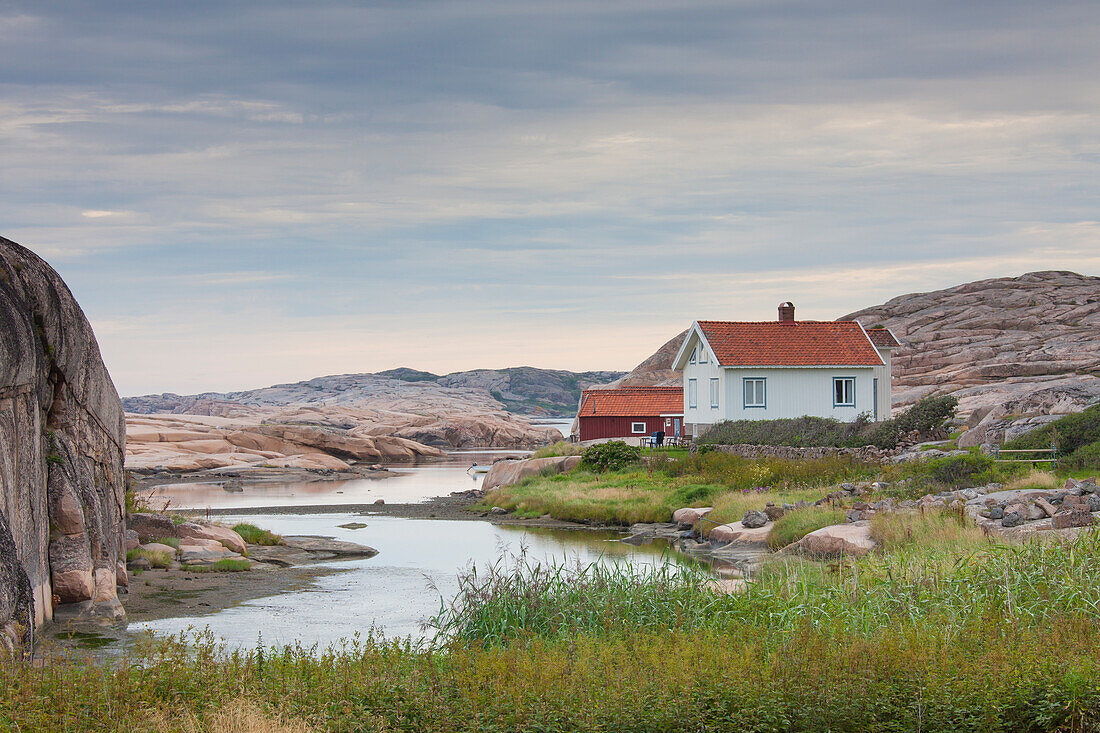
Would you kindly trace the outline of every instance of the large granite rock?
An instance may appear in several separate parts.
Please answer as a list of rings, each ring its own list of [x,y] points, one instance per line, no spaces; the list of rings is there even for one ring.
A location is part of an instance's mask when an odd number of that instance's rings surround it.
[[[549,473],[559,473],[568,472],[580,464],[582,456],[560,456],[516,461],[508,460],[495,463],[484,478],[481,487],[485,491],[518,483],[526,478]]]
[[[1100,399],[1100,379],[1094,375],[1100,366],[1100,339],[1095,338],[1100,324],[1100,279],[1062,271],[1033,272],[1018,277],[983,280],[933,292],[902,295],[885,303],[844,316],[869,326],[882,325],[891,328],[903,344],[893,357],[894,406],[905,406],[928,394],[953,394],[960,399],[960,415],[970,418],[970,428],[982,427],[981,435],[968,436],[964,443],[975,444],[1000,437],[1012,422],[1004,418],[1047,416],[1077,412]]]
[[[809,533],[797,542],[789,546],[785,551],[819,557],[852,556],[862,556],[872,551],[876,545],[870,534],[870,526],[868,521],[862,520],[847,524],[828,526]]]
[[[125,436],[121,403],[107,372],[90,325],[60,276],[33,252],[0,237],[0,572],[0,628],[9,640],[51,619],[58,604],[77,604],[81,613],[117,617],[122,611],[116,595],[117,572],[124,531],[125,488],[122,469]]]

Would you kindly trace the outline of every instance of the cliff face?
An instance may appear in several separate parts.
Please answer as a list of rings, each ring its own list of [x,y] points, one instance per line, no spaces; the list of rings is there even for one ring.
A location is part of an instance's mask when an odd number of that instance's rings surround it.
[[[80,604],[74,608],[81,613],[112,616],[122,615],[115,584],[126,577],[119,555],[124,525],[125,488],[123,479],[124,425],[120,400],[103,364],[92,329],[63,280],[31,251],[0,237],[0,532],[0,636],[5,644],[15,644],[31,625],[38,626],[52,618],[58,604]]]

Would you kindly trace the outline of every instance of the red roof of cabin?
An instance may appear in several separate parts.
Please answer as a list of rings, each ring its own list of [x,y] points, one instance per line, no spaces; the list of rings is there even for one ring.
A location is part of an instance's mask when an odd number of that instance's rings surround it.
[[[578,417],[639,417],[682,414],[684,409],[682,386],[664,387],[650,386],[646,387],[627,387],[608,389],[584,390]]]
[[[700,320],[699,324],[721,366],[882,366],[883,361],[860,325],[854,321],[724,322]]]
[[[900,344],[892,332],[886,328],[872,328],[867,330],[868,335],[876,347],[887,348],[898,348]]]

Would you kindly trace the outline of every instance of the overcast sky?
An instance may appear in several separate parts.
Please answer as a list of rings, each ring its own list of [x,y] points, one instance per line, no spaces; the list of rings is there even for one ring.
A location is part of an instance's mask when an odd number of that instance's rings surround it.
[[[0,2],[0,233],[31,248],[60,270],[91,320],[120,394],[223,390],[404,365],[436,371],[521,365],[576,369],[629,369],[694,319],[772,319],[778,302],[791,299],[803,318],[832,318],[900,294],[1045,268],[1100,275],[1100,3],[939,0],[888,2],[470,0],[445,2]]]

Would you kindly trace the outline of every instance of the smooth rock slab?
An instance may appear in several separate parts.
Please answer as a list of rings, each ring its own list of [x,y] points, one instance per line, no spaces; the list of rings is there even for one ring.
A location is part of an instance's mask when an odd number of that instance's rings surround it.
[[[309,552],[329,554],[344,557],[372,557],[378,554],[377,550],[371,547],[355,543],[318,536],[284,536],[285,547]]]
[[[876,547],[875,541],[870,537],[870,522],[862,521],[854,523],[824,527],[808,534],[791,546],[788,550],[809,555],[825,557],[846,555],[853,556],[866,555]]]
[[[709,532],[709,538],[712,543],[727,544],[764,544],[771,530],[768,526],[753,528],[745,527],[740,521],[715,527]]]

